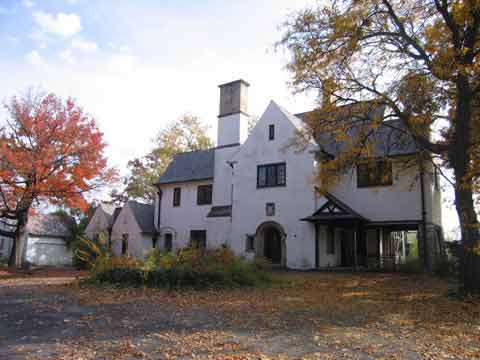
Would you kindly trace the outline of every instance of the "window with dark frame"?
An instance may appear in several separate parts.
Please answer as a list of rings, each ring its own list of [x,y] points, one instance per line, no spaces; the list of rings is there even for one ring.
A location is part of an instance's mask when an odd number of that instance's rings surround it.
[[[199,185],[197,189],[197,205],[205,205],[212,204],[212,185]]]
[[[173,206],[176,207],[180,206],[181,200],[181,189],[180,187],[176,187],[175,189],[174,187],[173,200]]]
[[[246,235],[246,251],[253,251],[255,250],[255,246],[254,245],[255,239],[254,235]]]
[[[275,127],[272,123],[270,126],[269,124],[269,140],[274,140],[275,136]]]
[[[190,233],[190,245],[192,248],[199,249],[206,249],[206,230],[191,230]]]
[[[172,251],[173,247],[173,237],[171,233],[167,233],[166,235],[165,233],[164,244],[164,250],[167,251]]]
[[[123,255],[127,254],[128,250],[128,234],[122,234],[122,255]]]
[[[260,188],[282,186],[286,186],[286,163],[279,163],[273,164],[261,165],[257,166],[257,187]]]
[[[153,249],[157,248],[157,245],[158,239],[155,235],[152,239],[152,247]]]
[[[392,185],[393,183],[392,163],[387,160],[378,160],[376,161],[370,161],[363,163],[357,165],[357,186],[360,187],[383,186]]]
[[[327,228],[326,235],[326,253],[330,255],[335,254],[335,232],[333,227],[332,226],[328,226]]]

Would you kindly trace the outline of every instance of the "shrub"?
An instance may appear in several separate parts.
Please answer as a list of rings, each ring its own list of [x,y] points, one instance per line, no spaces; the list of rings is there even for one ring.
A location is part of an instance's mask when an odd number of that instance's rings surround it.
[[[175,253],[170,252],[165,253],[155,250],[148,253],[143,263],[128,257],[120,257],[102,258],[96,266],[93,276],[95,281],[127,286],[142,286],[162,288],[189,288],[200,289],[207,288],[251,286],[267,283],[271,280],[268,275],[254,263],[236,256],[228,249],[222,248],[212,251],[204,251],[196,249],[182,249]]]
[[[1,257],[0,255],[0,267],[4,267],[8,266],[9,259],[6,257]]]
[[[91,269],[95,267],[101,260],[109,256],[109,251],[101,243],[87,238],[83,236],[79,236],[77,240],[72,244],[73,248],[73,263],[75,267],[82,269]]]
[[[454,260],[456,259],[450,258],[441,258],[435,263],[434,270],[434,274],[440,277],[454,277],[458,276],[458,262]]]
[[[425,268],[423,263],[421,259],[417,258],[418,259],[409,259],[404,263],[399,265],[399,271],[408,274],[420,274],[425,272]]]

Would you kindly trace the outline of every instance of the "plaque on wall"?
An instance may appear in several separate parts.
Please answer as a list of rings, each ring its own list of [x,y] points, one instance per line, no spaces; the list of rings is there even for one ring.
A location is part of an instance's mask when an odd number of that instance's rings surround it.
[[[266,216],[275,216],[275,203],[267,203],[266,206]]]

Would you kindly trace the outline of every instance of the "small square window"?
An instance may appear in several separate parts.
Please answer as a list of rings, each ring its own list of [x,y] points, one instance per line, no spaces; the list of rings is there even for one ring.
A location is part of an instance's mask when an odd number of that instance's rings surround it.
[[[190,235],[190,245],[192,248],[201,249],[205,249],[206,247],[206,230],[191,230]]]
[[[205,205],[212,204],[212,185],[199,185],[197,189],[197,205]]]
[[[275,136],[275,127],[272,123],[270,126],[269,124],[269,140],[274,140]]]
[[[385,160],[369,160],[371,161],[366,161],[357,165],[357,187],[384,186],[393,184],[392,165],[391,161]]]
[[[255,246],[254,245],[255,239],[254,235],[246,235],[246,251],[254,251]]]

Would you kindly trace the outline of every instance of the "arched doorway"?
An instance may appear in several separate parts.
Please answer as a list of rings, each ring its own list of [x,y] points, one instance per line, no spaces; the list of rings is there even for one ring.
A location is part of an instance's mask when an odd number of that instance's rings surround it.
[[[281,235],[278,229],[272,226],[264,229],[264,256],[272,262],[272,264],[281,264],[282,253],[281,244]]]
[[[286,234],[282,226],[275,222],[264,222],[257,229],[255,237],[255,243],[256,255],[265,257],[273,263],[271,264],[277,265],[286,266]]]

